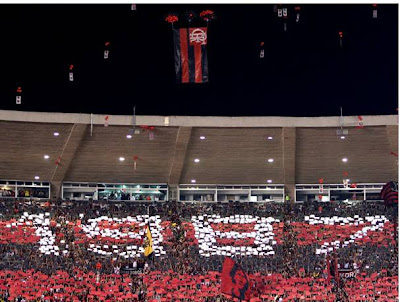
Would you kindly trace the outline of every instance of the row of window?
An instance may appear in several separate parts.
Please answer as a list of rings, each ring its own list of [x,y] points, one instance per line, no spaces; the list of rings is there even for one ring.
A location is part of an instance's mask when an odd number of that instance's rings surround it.
[[[117,200],[134,201],[138,200],[157,201],[162,201],[169,200],[168,184],[110,184],[88,183],[73,183],[69,182],[62,185],[62,191],[61,198],[68,200]],[[283,185],[199,185],[182,185],[178,186],[178,192],[179,200],[184,201],[223,201],[282,202],[286,199]],[[333,200],[341,201],[352,200],[380,200],[380,192],[383,184],[358,184],[356,188],[351,188],[344,185],[326,184],[322,186],[317,184],[312,185],[296,185],[296,191],[295,202],[301,202],[318,201],[325,202]],[[0,197],[15,198],[43,198],[45,199],[50,197],[50,182],[0,181]]]

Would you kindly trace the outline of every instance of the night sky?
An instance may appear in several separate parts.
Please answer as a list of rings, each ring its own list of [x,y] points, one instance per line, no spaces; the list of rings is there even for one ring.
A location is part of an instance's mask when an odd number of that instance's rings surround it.
[[[137,4],[137,10],[132,12],[130,4],[66,5],[0,5],[1,46],[1,61],[0,108],[9,110],[114,114],[131,114],[134,104],[138,115],[307,116],[339,115],[343,105],[343,115],[397,114],[398,98],[398,4],[378,5],[378,19],[372,19],[372,4],[360,5],[301,5],[300,23],[295,23],[294,5],[285,4],[289,9],[289,19],[286,33],[273,10],[273,4],[171,5]],[[181,15],[190,10],[198,13],[206,9],[212,9],[217,17],[208,27],[209,84],[177,84],[175,77],[171,26],[163,20],[168,13],[173,12]],[[22,86],[22,105],[15,105],[16,87]],[[74,64],[74,83],[68,80],[68,64]],[[108,60],[103,59],[104,44],[110,42],[110,56]],[[259,59],[260,42],[265,42],[265,59]],[[339,46],[338,31],[343,31],[343,48]],[[187,26],[187,22],[181,21],[175,27]]]

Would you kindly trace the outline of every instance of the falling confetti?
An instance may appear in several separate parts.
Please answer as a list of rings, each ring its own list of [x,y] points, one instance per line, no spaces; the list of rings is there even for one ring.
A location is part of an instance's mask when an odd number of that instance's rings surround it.
[[[373,4],[373,18],[376,19],[377,19],[378,15],[377,6],[377,4]]]
[[[69,81],[72,81],[70,82],[74,81],[74,75],[73,73],[74,65],[71,64],[69,67]]]
[[[362,116],[358,116],[358,120],[357,127],[359,129],[364,128],[364,125]]]
[[[341,31],[338,32],[339,38],[339,42],[341,49],[342,47],[343,32]]]
[[[260,54],[260,58],[262,58],[263,60],[264,56],[264,42],[261,42],[260,47],[261,45]]]
[[[110,42],[105,42],[104,58],[104,59],[108,59],[109,57],[109,50],[108,48],[110,44]]]
[[[321,178],[319,180],[319,193],[323,193],[323,184],[324,180],[325,179]]]
[[[298,23],[300,19],[300,6],[296,6],[295,8],[296,16],[296,23]]]
[[[21,104],[22,98],[21,93],[22,95],[22,88],[19,86],[18,85],[16,92],[17,92],[16,99],[16,104],[19,105]]]

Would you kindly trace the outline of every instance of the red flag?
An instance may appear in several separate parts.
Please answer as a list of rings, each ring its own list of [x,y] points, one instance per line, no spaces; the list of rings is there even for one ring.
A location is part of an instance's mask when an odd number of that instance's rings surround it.
[[[337,254],[335,252],[334,257],[335,272],[335,276],[336,284],[339,284],[340,278],[339,280],[338,264]]]
[[[330,265],[330,259],[328,256],[326,260],[327,260],[327,285],[329,285],[331,280],[331,276]]]
[[[249,300],[251,291],[249,279],[247,275],[243,270],[239,264],[229,257],[225,257],[222,270],[221,279],[221,292],[228,295],[232,296],[244,301]]]

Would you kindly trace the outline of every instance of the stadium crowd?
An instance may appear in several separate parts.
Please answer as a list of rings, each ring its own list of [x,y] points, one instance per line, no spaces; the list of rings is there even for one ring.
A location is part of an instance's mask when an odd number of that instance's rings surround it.
[[[10,199],[0,201],[0,296],[5,301],[218,301],[231,301],[236,300],[220,292],[223,255],[200,256],[198,243],[191,222],[193,216],[218,214],[222,217],[241,215],[248,215],[262,217],[273,217],[280,222],[273,224],[276,243],[273,255],[235,255],[234,258],[248,274],[252,291],[252,301],[394,301],[399,297],[397,291],[398,277],[397,240],[394,222],[397,218],[396,211],[378,203],[363,203],[348,205],[337,202],[288,205],[272,203],[202,203],[154,202],[150,203],[99,201],[82,202],[73,201],[42,202]],[[142,254],[131,257],[95,253],[90,248],[92,243],[118,244],[118,248],[126,247],[135,242],[127,241],[110,242],[102,238],[88,238],[82,231],[82,225],[90,224],[92,219],[100,216],[113,219],[146,214],[159,217],[163,231],[163,247],[165,252],[146,258]],[[319,217],[351,217],[384,216],[388,220],[380,230],[371,230],[362,238],[344,247],[327,254],[315,252],[324,242],[347,241],[350,234],[360,231],[360,225],[316,225],[305,223],[312,214]],[[39,237],[32,225],[17,224],[25,213],[32,215],[48,213],[49,229],[55,236],[55,253],[45,253],[38,248]],[[341,276],[339,283],[334,277],[333,254],[339,267],[355,273],[349,277]],[[238,232],[248,232],[254,225],[243,224],[237,228]],[[122,231],[133,231],[133,227],[126,230],[119,226],[110,226]],[[234,242],[221,240],[220,243],[235,244]],[[248,246],[255,243],[242,241]],[[144,243],[139,239],[138,245]]]

